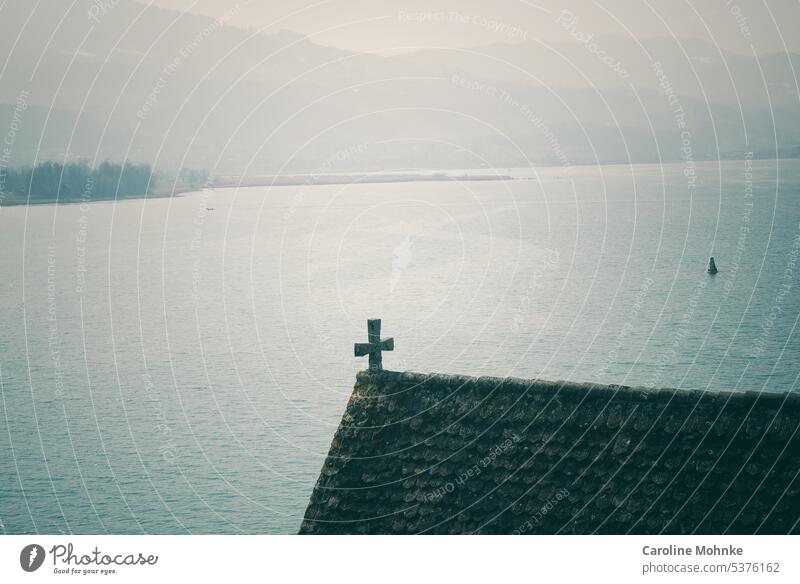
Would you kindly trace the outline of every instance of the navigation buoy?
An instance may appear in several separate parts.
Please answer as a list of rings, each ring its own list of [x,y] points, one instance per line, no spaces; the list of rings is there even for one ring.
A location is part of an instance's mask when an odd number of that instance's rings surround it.
[[[708,274],[716,274],[718,271],[715,262],[715,261],[713,256],[709,258],[709,260],[707,270]]]

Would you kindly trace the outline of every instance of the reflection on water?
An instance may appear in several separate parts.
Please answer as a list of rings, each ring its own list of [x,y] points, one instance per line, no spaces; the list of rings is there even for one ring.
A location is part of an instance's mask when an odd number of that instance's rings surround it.
[[[694,190],[679,166],[620,166],[516,172],[523,180],[500,182],[444,182],[231,189],[191,194],[177,199],[0,209],[1,274],[0,356],[3,414],[0,418],[0,519],[6,532],[294,533],[361,364],[352,355],[352,342],[365,340],[367,317],[382,317],[384,334],[396,338],[395,351],[384,356],[385,368],[596,381],[698,389],[793,390],[799,369],[797,341],[800,165],[794,161],[755,162],[751,190],[744,161],[701,165]],[[720,273],[709,277],[705,265],[714,254]]]

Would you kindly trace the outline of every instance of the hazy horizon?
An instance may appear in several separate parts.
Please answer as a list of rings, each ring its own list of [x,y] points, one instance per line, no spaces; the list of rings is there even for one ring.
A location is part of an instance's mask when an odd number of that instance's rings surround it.
[[[8,55],[0,67],[0,125],[15,133],[2,164],[9,168],[49,160],[129,160],[162,169],[207,169],[213,176],[368,171],[408,168],[430,169],[675,162],[683,160],[681,131],[690,129],[692,160],[791,157],[800,156],[800,106],[797,75],[800,66],[799,41],[776,24],[792,22],[799,5],[786,2],[763,7],[753,2],[658,7],[584,2],[537,4],[509,1],[486,6],[476,2],[318,2],[309,4],[162,0],[152,4],[130,0],[77,0],[71,5],[45,0],[32,4],[5,2],[0,9],[0,49]]]
[[[273,32],[289,30],[306,36],[314,42],[348,50],[379,53],[436,46],[475,47],[511,41],[524,42],[521,37],[511,37],[488,25],[489,21],[518,27],[531,40],[553,43],[569,41],[569,37],[552,25],[552,20],[560,10],[569,10],[581,17],[586,26],[597,36],[628,36],[633,32],[639,38],[666,37],[689,38],[710,42],[725,50],[749,55],[752,49],[759,53],[800,51],[800,38],[776,24],[796,21],[800,14],[798,4],[789,0],[768,3],[752,0],[693,5],[689,3],[633,3],[617,0],[603,2],[602,7],[589,0],[527,2],[522,0],[490,3],[478,0],[381,0],[348,2],[303,0],[271,2],[267,5],[245,1],[232,4],[223,0],[153,0],[153,4],[164,8],[220,18],[234,6],[242,8],[228,19],[230,25]],[[730,21],[747,23],[751,36],[730,25]],[[419,21],[403,18],[413,14],[421,15]],[[757,34],[770,30],[777,34]],[[630,26],[631,21],[637,24],[633,31]],[[468,17],[466,23],[457,16]]]

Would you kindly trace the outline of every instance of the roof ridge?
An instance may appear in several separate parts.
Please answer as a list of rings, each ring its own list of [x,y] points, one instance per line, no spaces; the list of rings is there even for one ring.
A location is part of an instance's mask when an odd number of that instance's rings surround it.
[[[387,370],[370,371],[363,370],[356,373],[357,384],[366,384],[378,381],[383,382],[397,381],[407,383],[412,382],[423,383],[431,381],[450,384],[470,384],[495,385],[495,389],[516,391],[533,389],[557,394],[563,397],[574,395],[582,396],[596,390],[599,398],[601,393],[612,391],[616,399],[630,401],[662,401],[662,400],[695,402],[702,398],[746,404],[756,401],[770,403],[796,406],[800,407],[800,393],[793,392],[718,390],[704,390],[669,388],[653,388],[641,386],[633,386],[532,378],[485,376],[472,376],[459,374],[427,373],[408,371],[403,372]]]

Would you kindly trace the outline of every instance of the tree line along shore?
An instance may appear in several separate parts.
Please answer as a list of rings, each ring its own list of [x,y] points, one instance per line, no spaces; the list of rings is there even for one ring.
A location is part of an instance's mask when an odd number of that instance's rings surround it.
[[[88,162],[82,161],[64,163],[48,161],[36,165],[13,168],[0,167],[0,205],[83,202],[156,196],[167,196],[174,193],[202,188],[208,180],[208,172],[184,169],[172,176],[158,174],[147,164],[105,161],[91,167]]]

